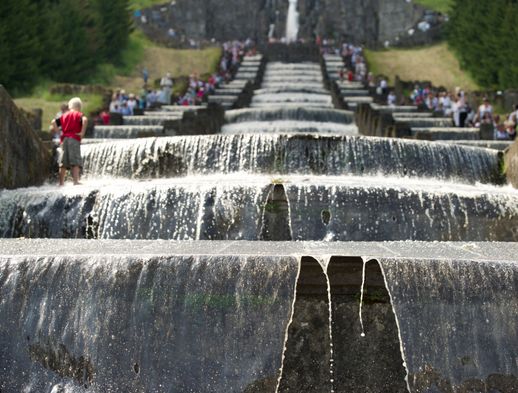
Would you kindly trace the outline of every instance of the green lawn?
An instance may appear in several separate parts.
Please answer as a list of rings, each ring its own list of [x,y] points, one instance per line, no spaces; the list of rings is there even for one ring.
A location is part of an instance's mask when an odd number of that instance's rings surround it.
[[[43,110],[42,126],[44,130],[48,130],[48,126],[49,126],[56,113],[60,111],[60,107],[62,103],[67,103],[71,97],[66,97],[58,95],[49,95],[51,94],[43,95],[33,94],[32,96],[14,99],[16,105],[28,111],[34,108],[38,108]],[[89,94],[87,95],[80,95],[84,106],[82,111],[86,114],[99,108],[102,106],[102,96]]]
[[[130,8],[133,10],[141,9],[150,7],[159,4],[170,4],[170,1],[158,0],[130,0]]]
[[[454,0],[415,0],[415,2],[424,6],[429,9],[441,12],[441,13],[445,13],[447,14],[450,10],[453,4]]]
[[[119,67],[108,64],[100,65],[95,75],[91,78],[90,83],[103,85],[113,89],[124,89],[128,92],[138,93],[142,87],[142,81],[141,72],[143,68],[147,68],[150,75],[150,82],[160,78],[168,72],[172,74],[174,78],[182,76],[188,76],[193,73],[202,75],[214,72],[217,68],[221,54],[221,49],[217,47],[202,49],[185,50],[165,48],[153,43],[137,30],[131,34],[128,47],[122,53]],[[15,101],[17,105],[29,111],[34,108],[43,108],[43,128],[47,129],[47,125],[59,110],[60,104],[68,101],[71,97],[67,97],[49,94],[49,88],[53,83],[46,81],[37,86],[30,95],[16,97]],[[102,97],[94,95],[82,95],[81,97],[85,105],[84,112],[87,113],[99,109],[102,105]],[[176,90],[180,89],[182,85],[178,84]]]
[[[444,86],[450,89],[453,89],[458,86],[470,91],[479,90],[479,87],[469,75],[460,68],[460,63],[446,43],[441,43],[436,45],[425,47],[409,49],[395,49],[376,51],[366,50],[366,58],[371,70],[375,74],[382,74],[388,76],[392,84],[397,74],[402,80],[409,81],[430,81],[437,86]]]

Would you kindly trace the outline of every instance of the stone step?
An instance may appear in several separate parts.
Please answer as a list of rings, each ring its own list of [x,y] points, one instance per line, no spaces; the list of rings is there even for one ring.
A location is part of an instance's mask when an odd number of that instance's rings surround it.
[[[431,140],[435,141],[440,140],[480,140],[480,130],[477,128],[458,128],[436,127],[425,127],[427,128],[411,127],[411,135],[418,139]]]
[[[182,112],[197,111],[205,108],[203,105],[197,106],[193,106],[173,105],[164,105],[160,107],[162,111],[178,112]]]
[[[337,81],[338,86],[341,90],[346,89],[358,90],[359,89],[364,89],[364,84],[360,82]]]
[[[144,116],[149,117],[154,117],[163,116],[171,118],[177,117],[176,118],[180,119],[183,117],[183,113],[186,112],[191,112],[191,110],[187,111],[169,111],[165,110],[167,111],[146,111],[144,112]]]
[[[97,139],[121,139],[144,138],[151,137],[164,136],[164,126],[95,126],[94,131],[93,137]]]
[[[475,150],[461,146],[431,143],[413,140],[327,135],[323,133],[309,134],[286,133],[265,135],[266,124],[278,124],[273,115],[269,118],[232,123],[225,126],[242,126],[251,130],[255,127],[261,130],[256,134],[246,134],[166,137],[159,140],[110,141],[105,143],[82,147],[84,162],[83,170],[87,177],[119,177],[141,179],[152,178],[198,176],[204,174],[226,174],[239,172],[269,174],[296,174],[342,176],[377,176],[424,177],[461,182],[466,184],[483,183],[496,183],[499,178],[499,158],[496,152],[481,149]],[[351,112],[343,113],[335,110],[337,116],[342,115],[342,119],[329,116],[327,120],[341,120],[345,123],[338,123],[316,119],[321,121],[300,120],[285,120],[284,123],[294,125],[302,123],[306,126],[316,123],[323,130],[330,126],[350,126],[353,116]],[[173,156],[175,165],[167,164]]]
[[[341,92],[342,96],[347,97],[360,96],[368,96],[369,92],[370,91],[361,89],[363,90],[346,89],[342,89]]]
[[[172,115],[168,116],[123,116],[123,125],[128,126],[132,125],[137,126],[151,126],[164,125],[165,122],[170,121],[176,121],[180,119],[180,116],[176,115],[172,111]]]
[[[255,80],[256,76],[257,78],[257,73],[239,73],[239,72],[235,75],[234,79],[238,81],[241,80]]]
[[[221,88],[215,90],[214,95],[219,96],[231,95],[232,96],[237,96],[242,93],[243,89],[235,88]]]
[[[393,106],[381,105],[373,103],[372,102],[371,107],[372,109],[387,113],[392,112],[390,113],[405,112],[405,113],[412,112],[417,112],[418,110],[417,106]],[[420,112],[418,113],[422,113],[424,112]]]
[[[276,242],[158,242],[152,241],[2,240],[0,244],[0,269],[7,278],[0,282],[0,293],[4,294],[0,308],[3,369],[10,370],[2,380],[11,392],[27,391],[27,380],[47,387],[38,391],[70,391],[80,384],[46,369],[42,366],[51,365],[81,380],[85,385],[94,378],[96,392],[112,392],[117,387],[139,385],[136,389],[125,388],[125,392],[157,392],[167,386],[181,386],[184,392],[206,392],[207,382],[194,374],[210,376],[210,392],[231,392],[246,391],[247,386],[260,386],[256,391],[274,391],[263,380],[265,375],[273,375],[273,386],[283,358],[297,360],[296,367],[313,371],[316,364],[329,364],[329,321],[326,280],[323,268],[316,261],[329,261],[328,274],[333,285],[333,326],[336,343],[333,348],[336,374],[343,374],[355,355],[389,367],[401,361],[400,345],[414,354],[405,358],[409,370],[439,369],[445,362],[437,359],[465,359],[466,348],[473,349],[473,358],[502,359],[502,339],[508,342],[505,359],[468,374],[472,381],[478,381],[493,373],[497,388],[500,380],[511,381],[513,377],[504,378],[516,357],[516,320],[507,310],[516,308],[514,294],[518,249],[517,244],[405,242],[336,243]],[[360,338],[358,303],[362,293],[367,294],[362,309],[368,338]],[[367,342],[380,345],[373,354],[356,355],[355,349]],[[477,334],[463,334],[460,346],[450,332],[444,332],[446,326],[456,333],[470,325]],[[295,350],[285,343],[289,325],[291,337],[303,337]],[[318,386],[329,386],[325,368]],[[405,369],[397,375],[404,387]],[[424,337],[433,344],[431,349],[423,344]],[[364,255],[374,259],[363,265]],[[226,376],[230,370],[240,378]],[[178,356],[181,348],[189,356]],[[366,292],[359,291],[364,280]],[[312,356],[304,356],[310,347]],[[48,315],[42,310],[56,310]]]
[[[435,115],[431,112],[394,112],[393,115],[394,118],[410,118],[408,119],[417,118],[431,118]]]
[[[357,96],[347,97],[347,96],[342,99],[348,104],[370,103],[373,102],[373,97],[367,96]]]
[[[443,143],[455,144],[464,146],[482,148],[490,149],[494,150],[503,151],[509,148],[513,145],[514,141],[501,141],[495,140],[491,141],[487,140],[444,140]]]
[[[217,175],[186,178],[149,180],[145,182],[112,179],[87,182],[73,190],[53,189],[23,189],[1,192],[0,197],[0,236],[33,238],[62,237],[84,238],[90,230],[93,238],[104,239],[227,240],[259,240],[262,232],[265,206],[268,202],[272,187],[282,184],[291,213],[286,219],[293,240],[374,241],[408,240],[431,241],[518,241],[518,191],[486,185],[464,185],[453,183],[448,187],[443,181],[432,179],[425,180],[381,177],[343,177],[287,175],[272,184],[271,175],[261,176],[231,174],[227,176]],[[322,211],[329,212],[329,222],[322,222]],[[13,214],[18,211],[26,212],[24,216]],[[59,221],[55,217],[67,217]]]
[[[212,95],[208,97],[209,103],[233,103],[238,99],[238,95]]]
[[[426,117],[411,118],[403,117],[393,117],[396,125],[406,126],[410,128],[419,128],[442,127],[453,127],[453,120],[448,117],[444,117],[438,118],[434,117],[430,118]]]

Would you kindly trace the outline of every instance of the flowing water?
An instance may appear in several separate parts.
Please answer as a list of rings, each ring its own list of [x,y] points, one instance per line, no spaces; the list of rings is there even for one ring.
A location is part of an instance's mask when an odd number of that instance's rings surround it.
[[[126,140],[97,140],[83,145],[84,185],[60,188],[53,185],[0,192],[0,237],[36,240],[0,240],[0,393],[233,392],[395,392],[510,392],[518,386],[516,328],[517,254],[518,230],[518,191],[504,184],[501,153],[492,150],[433,142],[359,137],[352,112],[335,108],[331,93],[326,88],[319,63],[268,63],[261,88],[254,92],[250,108],[227,111],[221,135],[142,138],[147,133],[159,132],[165,122],[179,119],[188,108],[164,107],[163,112],[124,118]],[[403,114],[398,121],[410,127],[432,127],[449,121]],[[297,40],[297,1],[290,1],[288,40]],[[99,128],[99,138],[116,137],[120,129]],[[510,243],[433,243],[441,241],[497,241]],[[287,244],[260,240],[293,240]],[[351,244],[339,241],[371,242]]]
[[[299,14],[297,10],[297,4],[298,0],[289,0],[289,6],[287,20],[286,34],[286,38],[288,43],[296,42],[298,37],[299,25]]]

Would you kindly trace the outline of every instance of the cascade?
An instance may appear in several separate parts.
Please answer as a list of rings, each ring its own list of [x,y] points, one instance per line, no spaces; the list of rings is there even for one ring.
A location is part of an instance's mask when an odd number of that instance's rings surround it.
[[[298,0],[289,0],[289,6],[287,20],[286,34],[286,38],[288,43],[292,43],[297,41],[299,28],[299,15],[297,9],[297,4]]]
[[[354,82],[331,89],[330,72],[315,61],[273,61],[263,64],[260,56],[244,62],[235,82],[221,87],[214,100],[232,104],[250,79],[258,81],[246,108],[225,110],[223,126],[213,135],[164,136],[164,124],[198,116],[198,108],[167,106],[140,116],[125,117],[121,126],[97,127],[82,147],[84,163],[82,186],[58,188],[52,185],[0,192],[0,258],[0,392],[6,393],[205,392],[332,392],[336,393],[510,391],[518,386],[515,297],[518,287],[518,191],[504,183],[501,154],[493,150],[448,143],[361,136],[355,122],[355,112],[343,108],[336,96],[340,92],[349,108],[372,99],[363,85]],[[414,133],[449,127],[449,120],[416,113],[415,108],[399,107],[396,119]],[[297,0],[290,0],[286,35],[288,42],[297,42],[298,26]],[[342,58],[325,57],[324,63],[343,66]]]

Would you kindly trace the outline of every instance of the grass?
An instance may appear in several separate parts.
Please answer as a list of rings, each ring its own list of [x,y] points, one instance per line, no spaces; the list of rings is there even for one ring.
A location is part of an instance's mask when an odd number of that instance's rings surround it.
[[[438,11],[444,14],[448,14],[451,9],[454,0],[416,0],[415,2],[431,10]]]
[[[430,81],[436,86],[443,86],[449,89],[453,89],[458,86],[469,91],[479,90],[479,87],[473,79],[465,72],[461,68],[458,60],[445,42],[433,46],[410,49],[393,49],[377,51],[366,51],[366,57],[371,69],[374,74],[382,74],[387,76],[393,83],[397,74],[403,81]]]
[[[28,111],[32,110],[34,108],[39,108],[43,110],[42,125],[43,130],[47,130],[49,125],[56,113],[60,111],[60,105],[67,102],[72,97],[67,97],[59,95],[52,95],[48,93],[40,96],[34,93],[31,97],[18,98],[14,100],[16,105]],[[86,94],[81,96],[83,103],[83,112],[86,114],[102,106],[102,97],[98,95]]]
[[[214,72],[217,68],[221,54],[221,49],[217,47],[202,49],[176,49],[166,48],[154,45],[149,45],[144,48],[144,54],[143,59],[129,74],[119,73],[112,81],[111,85],[115,88],[122,88],[128,91],[138,92],[142,88],[143,82],[141,73],[144,68],[147,68],[149,75],[149,81],[152,82],[159,79],[168,72],[172,73],[173,78],[177,78],[181,76],[188,76],[192,73],[196,73],[200,75],[208,74]]]
[[[162,4],[169,4],[170,2],[171,1],[163,0],[130,0],[130,9],[135,10],[147,8],[155,5]]]
[[[119,65],[103,64],[99,66],[97,71],[90,80],[89,84],[100,84],[112,89],[124,89],[128,92],[138,93],[142,87],[143,83],[141,72],[144,68],[148,69],[150,82],[159,79],[169,71],[175,79],[181,76],[188,76],[193,72],[202,75],[214,72],[217,68],[221,54],[221,49],[217,47],[202,49],[185,50],[165,48],[155,44],[149,40],[139,31],[135,31],[131,34],[128,46],[121,54]],[[43,128],[47,130],[47,125],[58,111],[61,103],[68,101],[71,97],[49,94],[49,88],[53,82],[45,81],[37,86],[30,95],[20,97],[15,99],[15,104],[28,111],[40,107],[43,111]],[[102,105],[102,97],[95,95],[81,95],[84,105],[84,113],[99,109]],[[175,91],[182,89],[186,84],[178,83],[175,87]]]

